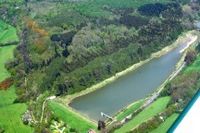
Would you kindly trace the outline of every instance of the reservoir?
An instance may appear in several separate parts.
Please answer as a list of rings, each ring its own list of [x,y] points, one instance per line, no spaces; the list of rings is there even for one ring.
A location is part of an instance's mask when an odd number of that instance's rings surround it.
[[[100,89],[86,95],[77,98],[73,100],[70,106],[79,112],[87,116],[92,119],[98,121],[96,120],[102,119],[100,113],[101,112],[103,112],[107,114],[112,116],[116,113],[121,109],[130,104],[151,94],[170,76],[175,69],[177,63],[180,59],[182,55],[183,54],[179,51],[186,47],[186,43],[189,42],[191,38],[188,38],[187,42],[184,44],[179,45],[178,47],[172,50],[166,54],[158,58],[155,58],[140,67],[134,71],[131,72],[121,77],[109,84]]]

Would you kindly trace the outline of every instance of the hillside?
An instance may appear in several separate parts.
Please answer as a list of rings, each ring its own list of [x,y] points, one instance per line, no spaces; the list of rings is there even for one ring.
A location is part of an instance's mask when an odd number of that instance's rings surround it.
[[[157,52],[170,45],[183,33],[190,30],[194,30],[193,22],[199,16],[198,11],[199,3],[192,3],[188,0],[181,1],[177,0],[110,0],[68,0],[64,1],[44,0],[17,0],[14,2],[11,0],[0,2],[0,47],[18,43],[15,50],[13,47],[14,57],[12,61],[0,63],[6,66],[10,74],[5,71],[6,75],[12,76],[13,83],[16,88],[16,97],[12,102],[21,104],[27,103],[29,112],[30,111],[35,123],[28,123],[34,127],[36,132],[51,131],[52,120],[61,124],[59,112],[63,113],[74,114],[67,110],[63,111],[65,109],[59,104],[58,106],[55,102],[50,103],[50,107],[45,104],[49,96],[56,96],[58,100],[63,98],[71,94],[77,93],[105,80],[124,70],[132,65],[149,58],[151,54]],[[190,73],[190,72],[197,69],[195,64],[184,71]],[[178,93],[171,90],[170,85],[169,88],[170,92],[162,96],[167,96]],[[96,126],[89,124],[83,120],[87,128]],[[74,123],[71,123],[72,127],[68,129],[76,131]],[[0,79],[5,79],[4,75],[0,73]],[[44,110],[44,120],[40,120]],[[64,122],[70,122],[64,116]],[[176,97],[172,97],[172,101],[176,101]],[[184,102],[184,106],[188,102],[189,98]],[[72,116],[77,122],[77,116]],[[55,114],[51,113],[52,109]],[[66,123],[60,126],[65,126]]]

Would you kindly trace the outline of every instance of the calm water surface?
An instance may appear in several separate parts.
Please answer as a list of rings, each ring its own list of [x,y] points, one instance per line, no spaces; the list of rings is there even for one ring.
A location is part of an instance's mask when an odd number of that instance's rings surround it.
[[[175,67],[177,63],[180,59],[182,54],[179,51],[185,47],[185,44],[179,46],[179,47],[160,57],[152,60],[139,68],[136,70],[126,75],[121,77],[115,81],[96,91],[81,97],[75,99],[70,105],[72,107],[78,111],[86,115],[92,119],[97,120],[101,119],[100,112],[103,112],[112,116],[113,115],[118,111],[129,104],[135,101],[145,97],[150,94],[158,88],[170,75],[175,69]]]

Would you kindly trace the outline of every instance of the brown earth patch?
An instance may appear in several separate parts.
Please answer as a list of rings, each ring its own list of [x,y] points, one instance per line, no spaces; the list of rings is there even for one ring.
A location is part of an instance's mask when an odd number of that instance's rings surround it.
[[[7,78],[1,82],[0,83],[0,90],[7,90],[13,83],[13,82],[12,78]]]

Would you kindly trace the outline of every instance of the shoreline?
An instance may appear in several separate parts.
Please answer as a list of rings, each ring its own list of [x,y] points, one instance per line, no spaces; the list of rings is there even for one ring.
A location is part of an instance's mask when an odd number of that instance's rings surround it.
[[[86,89],[80,92],[74,93],[76,94],[69,95],[65,97],[59,98],[57,100],[66,106],[69,110],[73,112],[77,115],[91,122],[96,125],[97,125],[97,121],[94,120],[90,118],[86,115],[76,110],[69,105],[74,99],[88,94],[93,92],[113,82],[119,78],[135,70],[141,66],[155,58],[159,58],[161,56],[166,54],[172,50],[173,49],[179,46],[184,41],[188,38],[191,38],[192,40],[188,42],[187,43],[187,49],[183,49],[185,54],[185,50],[187,50],[190,46],[192,44],[198,39],[197,35],[193,34],[196,33],[195,30],[193,30],[191,31],[185,32],[180,35],[179,36],[175,42],[174,42],[170,45],[165,47],[159,51],[151,54],[150,58],[144,60],[134,64],[126,69],[118,73],[117,73],[109,78]],[[171,75],[175,75],[174,74],[180,66],[184,60],[184,55],[183,55],[180,60],[177,63],[175,71],[166,79],[164,83],[163,83],[151,94],[150,94],[143,98],[146,101],[159,91],[161,92],[164,87],[164,84],[166,84],[171,76]],[[126,109],[138,101],[132,102],[134,103],[129,104],[117,112],[113,117],[114,117],[119,113]],[[143,108],[143,105],[142,106]]]
[[[65,105],[69,106],[71,108],[69,105],[74,99],[88,94],[93,92],[99,89],[100,89],[108,84],[112,83],[113,82],[119,78],[135,70],[141,66],[147,63],[151,60],[155,58],[159,58],[160,56],[164,55],[173,49],[177,47],[182,44],[179,44],[185,40],[185,38],[191,37],[189,38],[192,38],[192,36],[194,41],[194,35],[193,37],[194,30],[191,31],[185,32],[180,35],[175,42],[170,45],[165,47],[159,51],[151,54],[150,58],[144,60],[134,64],[126,69],[119,72],[109,78],[106,79],[86,89],[68,96],[60,98],[63,99],[60,101],[64,101]],[[192,41],[188,42],[191,43]]]
[[[190,39],[190,42],[188,42],[187,46],[179,52],[182,53],[188,49],[198,38],[198,36],[194,36],[191,41]]]
[[[176,68],[175,69],[163,83],[150,94],[143,99],[146,99],[146,102],[148,102],[148,100],[153,100],[153,101],[158,98],[160,94],[163,90],[166,84],[177,76],[180,72],[185,66],[185,62],[184,61],[186,54],[186,53],[188,49],[189,48],[197,42],[199,38],[198,39],[198,35],[197,35],[190,36],[191,40],[186,44],[186,47],[181,50],[180,53],[184,53],[183,54],[180,59],[176,64]],[[144,102],[144,105],[142,107],[148,106],[147,104],[146,106]],[[148,104],[152,104],[150,103],[145,103]],[[157,94],[157,98],[156,96]],[[152,98],[154,99],[151,99]]]
[[[153,102],[149,102],[149,100],[151,101],[155,101],[155,99],[157,99],[167,83],[177,76],[185,66],[184,59],[185,58],[187,49],[191,47],[197,42],[199,38],[198,39],[198,35],[194,35],[192,39],[190,40],[185,48],[180,51],[180,53],[184,53],[183,54],[179,61],[177,62],[176,67],[175,69],[169,77],[158,87],[155,91],[143,98],[133,102],[133,103],[130,104],[126,106],[120,110],[116,113],[115,113],[113,117],[116,118],[117,116],[118,115],[122,113],[126,110],[130,108],[133,105],[142,100],[144,100],[144,101],[143,105],[138,108],[135,112],[138,110],[143,108],[143,109],[150,105]],[[122,119],[121,121],[123,121]],[[158,97],[155,97],[156,96]]]

